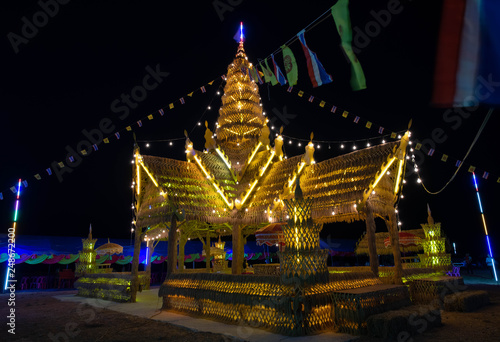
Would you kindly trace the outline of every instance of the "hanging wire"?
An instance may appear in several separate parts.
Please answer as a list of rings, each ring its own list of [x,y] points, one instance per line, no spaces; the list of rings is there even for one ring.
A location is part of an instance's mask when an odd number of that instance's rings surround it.
[[[491,108],[488,111],[486,116],[469,148],[462,161],[457,168],[454,173],[448,181],[440,190],[433,192],[429,190],[428,189],[424,184],[419,175],[419,178],[423,187],[426,192],[432,195],[435,195],[441,193],[453,180],[462,166],[463,164],[464,166],[465,161],[482,132],[491,115],[494,110],[495,109]],[[417,173],[418,175],[418,170]]]

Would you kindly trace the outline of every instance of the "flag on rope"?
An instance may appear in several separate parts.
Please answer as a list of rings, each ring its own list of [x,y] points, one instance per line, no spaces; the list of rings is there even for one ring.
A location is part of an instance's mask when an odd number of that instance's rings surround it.
[[[349,117],[348,116],[348,111],[343,111],[342,116],[345,118]]]
[[[394,132],[392,132],[390,136],[392,139],[396,138],[396,133]]]
[[[40,180],[41,180],[41,176],[38,174],[36,174],[34,175],[35,179]]]
[[[52,175],[52,170],[49,168],[47,168],[46,171],[48,174],[48,175]]]
[[[461,163],[460,159],[459,161],[458,159],[455,165],[457,167],[459,167]]]
[[[120,135],[119,132],[115,132],[115,135],[117,139],[120,139]]]
[[[3,200],[3,195],[0,191],[0,200]]]
[[[192,97],[193,93],[193,92],[189,93],[188,92],[187,96]]]
[[[141,127],[142,127],[142,120],[138,120],[140,121],[137,121],[138,126]]]
[[[79,152],[84,156],[87,155],[87,151],[84,149]]]
[[[354,121],[356,123],[358,123],[360,118],[359,116],[355,116]]]
[[[469,172],[473,173],[475,170],[475,166],[471,166],[468,168],[468,172]]]
[[[151,113],[149,116],[148,114],[148,119],[151,120],[153,120],[153,116]]]
[[[277,81],[276,77],[269,67],[267,59],[264,61],[265,65],[264,71],[266,77],[266,74],[269,80],[273,86],[277,84],[278,84],[278,79]],[[266,83],[268,82],[266,79]]]
[[[433,155],[435,151],[432,147],[430,150],[429,148],[428,154],[429,156],[433,156]]]
[[[205,86],[203,86],[200,88],[203,94],[204,93],[206,92]],[[173,109],[173,104],[171,104],[172,106]]]
[[[174,104],[172,103],[169,104],[169,109],[173,109],[174,108]]]
[[[59,162],[58,165],[60,168],[64,168],[64,166],[65,166],[63,162]]]
[[[293,87],[291,86],[289,86],[287,90],[287,92],[292,92]]]
[[[500,21],[497,16],[500,11],[500,2],[493,0],[444,0],[443,5],[437,52],[432,103],[437,106],[445,107],[456,106],[475,106],[479,103],[494,105],[500,104],[500,92],[494,90],[494,86],[500,78],[500,42],[496,34],[500,31]]]
[[[108,138],[104,138],[103,141],[103,142],[107,144],[108,142],[109,144],[109,139]]]
[[[444,154],[443,155],[441,159],[441,161],[446,162],[448,158],[448,155]]]
[[[487,179],[488,179],[489,173],[485,171],[483,174],[482,178]]]
[[[23,186],[26,188],[28,187],[28,183],[27,180],[23,180],[25,181],[22,181]]]
[[[281,85],[285,85],[287,82],[284,76],[279,67],[276,63],[273,54],[271,54],[271,57],[274,68],[274,74],[275,74],[277,79],[280,84]]]
[[[366,89],[366,81],[364,73],[360,63],[352,48],[352,32],[349,8],[349,0],[339,0],[336,4],[331,7],[331,13],[336,25],[341,41],[341,45],[346,55],[349,59],[351,67],[351,81],[350,79],[351,88],[355,91]]]
[[[283,61],[285,68],[286,76],[289,84],[292,86],[297,84],[298,76],[298,69],[295,57],[291,49],[285,45],[282,45]]]
[[[245,40],[245,38],[243,32],[243,24],[244,23],[240,22],[240,25],[236,33],[233,37],[234,40],[239,43],[240,42],[244,42]],[[231,9],[232,11],[232,8]]]
[[[96,150],[97,152],[98,148],[97,144],[93,144],[92,146],[95,152]]]
[[[131,131],[132,130],[131,126],[127,126],[126,129],[127,131]]]
[[[247,70],[247,74],[250,79],[252,82],[256,82],[254,78],[254,74],[253,76],[250,66]]]
[[[301,97],[305,94],[304,93],[301,89],[298,93],[298,96]]]
[[[74,157],[73,156],[69,156],[69,158],[68,158],[71,163],[75,162],[74,161]]]
[[[332,106],[331,111],[333,113],[335,113],[337,108],[336,106]]]
[[[214,81],[213,79],[212,81],[208,82],[209,85],[212,85]]]
[[[417,143],[415,147],[415,150],[420,150],[420,149],[422,145],[421,143]],[[396,136],[394,132],[393,135],[394,133],[394,138]],[[392,135],[391,133],[391,137],[392,139]]]
[[[315,97],[311,95],[308,100],[309,102],[313,102],[314,98]]]
[[[17,191],[15,186],[14,186],[9,189],[12,191],[15,195]]]
[[[319,105],[320,107],[324,107],[326,103],[325,101],[321,101]]]
[[[378,132],[379,134],[383,134],[384,128],[385,127],[380,126]]]
[[[326,72],[321,63],[318,59],[316,53],[315,53],[309,49],[306,43],[304,35],[306,30],[301,30],[297,35],[300,41],[307,61],[308,71],[309,76],[314,87],[316,87],[332,82],[331,76]]]
[[[365,126],[366,128],[370,129],[372,125],[372,122],[368,121],[367,122]]]
[[[185,104],[185,101],[183,97],[182,96],[179,100],[181,104]]]

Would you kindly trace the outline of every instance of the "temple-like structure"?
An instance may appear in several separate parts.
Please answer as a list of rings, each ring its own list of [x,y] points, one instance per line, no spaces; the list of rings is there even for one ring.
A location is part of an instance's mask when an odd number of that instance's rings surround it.
[[[377,284],[378,266],[375,238],[375,216],[386,221],[395,259],[395,283],[400,282],[401,270],[397,223],[394,206],[401,188],[409,131],[399,140],[363,149],[320,162],[314,160],[313,134],[302,155],[285,158],[282,150],[283,138],[279,135],[271,142],[258,87],[247,71],[252,68],[241,41],[235,57],[228,67],[222,102],[214,133],[206,126],[204,150],[196,150],[186,133],[186,161],[143,155],[136,149],[135,179],[137,218],[137,232],[145,229],[144,240],[168,238],[169,242],[169,275],[159,292],[164,298],[164,307],[235,322],[245,321],[291,335],[304,334],[334,323],[331,291]],[[326,267],[326,256],[319,248],[319,233],[324,223],[356,221],[366,220],[372,276],[362,280],[351,279],[333,280]],[[284,251],[280,253],[281,277],[241,275],[246,237],[270,222],[285,222],[289,223],[283,230],[286,246]],[[189,274],[184,272],[182,260],[176,269],[176,258],[184,260],[184,242],[191,238],[199,238],[204,243],[208,270],[210,259],[210,238],[232,235],[232,274]],[[391,298],[404,298],[404,291],[399,288]],[[170,252],[176,250],[179,240],[179,255]]]

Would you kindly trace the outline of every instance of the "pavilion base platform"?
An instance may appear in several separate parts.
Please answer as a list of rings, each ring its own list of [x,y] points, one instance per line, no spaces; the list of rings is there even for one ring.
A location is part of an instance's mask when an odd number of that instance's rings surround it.
[[[411,304],[407,286],[385,285],[371,272],[343,272],[329,275],[327,281],[317,283],[313,285],[300,285],[292,279],[269,275],[261,275],[191,274],[172,274],[160,287],[159,296],[163,298],[163,309],[178,311],[194,316],[235,324],[241,324],[264,329],[284,335],[292,336],[316,334],[328,329],[361,333],[366,326],[366,320],[370,315]],[[355,289],[365,289],[358,294],[345,292]],[[355,310],[354,314],[349,310]]]
[[[132,276],[130,272],[114,272],[110,273],[99,273],[85,274],[78,279],[73,286],[78,290],[77,296],[97,298],[119,302],[129,302],[131,298],[131,290]],[[140,291],[149,289],[149,278],[145,272],[139,272]]]
[[[443,306],[445,296],[463,291],[466,289],[464,282],[462,277],[452,277],[444,275],[428,277],[425,278],[415,279],[410,285],[410,292],[412,300],[415,304],[430,304],[442,308]]]

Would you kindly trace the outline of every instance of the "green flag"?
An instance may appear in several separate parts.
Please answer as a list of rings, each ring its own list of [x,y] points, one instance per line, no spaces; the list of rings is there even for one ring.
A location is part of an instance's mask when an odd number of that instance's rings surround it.
[[[268,82],[270,81],[273,86],[277,84],[278,84],[278,82],[274,74],[269,67],[267,59],[265,61],[265,67],[263,67],[264,73],[266,78],[266,82]]]
[[[298,70],[295,58],[293,53],[290,48],[285,45],[282,46],[283,60],[284,64],[288,82],[290,86],[297,84],[298,76]]]
[[[362,67],[352,48],[352,32],[348,4],[349,6],[349,0],[339,0],[336,4],[331,7],[331,12],[341,39],[341,44],[344,51],[350,61],[351,67],[351,79],[350,83],[353,90],[357,91],[358,90],[366,89],[366,81]]]

